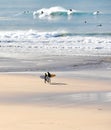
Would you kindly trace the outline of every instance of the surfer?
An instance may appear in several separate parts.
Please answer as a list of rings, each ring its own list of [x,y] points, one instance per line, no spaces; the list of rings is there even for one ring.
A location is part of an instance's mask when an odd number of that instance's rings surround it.
[[[69,9],[69,11],[72,11],[72,9]]]
[[[98,11],[96,12],[97,16],[100,12]]]
[[[41,11],[41,15],[42,14],[45,12]]]
[[[84,23],[87,23],[87,21],[84,21]]]
[[[101,27],[103,25],[101,24],[97,25],[97,26]]]
[[[44,79],[44,83],[48,83],[47,82],[51,84],[51,78],[55,77],[57,75],[53,73],[46,72],[45,74],[40,76],[41,79]]]
[[[45,83],[49,81],[48,80],[47,81],[48,77],[47,73],[45,73],[44,80]]]
[[[48,82],[51,83],[51,74],[48,72],[47,71]]]
[[[67,13],[69,15],[73,13],[73,10],[71,9],[69,9]]]
[[[97,10],[97,11],[92,14],[97,15],[101,14],[101,12]]]

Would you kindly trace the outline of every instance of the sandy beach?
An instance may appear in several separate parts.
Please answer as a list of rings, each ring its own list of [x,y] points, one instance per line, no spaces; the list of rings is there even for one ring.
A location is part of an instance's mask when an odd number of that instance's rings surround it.
[[[111,80],[102,79],[86,78],[74,78],[74,75],[77,76],[77,72],[57,72],[56,77],[52,79],[52,84],[45,84],[43,79],[40,78],[40,74],[44,74],[42,72],[38,72],[34,74],[9,73],[11,74],[0,73],[0,78],[0,129],[3,130],[25,130],[23,129],[32,130],[71,130],[111,130]]]
[[[0,130],[111,130],[111,0],[94,0],[90,1],[86,0],[49,0],[45,1],[39,0],[0,0]],[[49,72],[56,75],[55,77],[51,78],[51,83],[45,83],[43,77],[46,72]]]

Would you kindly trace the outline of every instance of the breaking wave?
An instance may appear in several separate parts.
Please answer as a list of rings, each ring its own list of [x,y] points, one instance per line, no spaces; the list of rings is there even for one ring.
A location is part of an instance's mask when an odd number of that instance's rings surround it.
[[[21,17],[26,17],[30,16],[32,19],[32,15],[34,19],[38,19],[36,18],[43,19],[52,19],[58,17],[63,17],[78,16],[88,16],[103,15],[111,15],[110,13],[108,14],[106,14],[102,12],[97,10],[98,11],[88,12],[89,11],[85,12],[87,11],[76,10],[71,8],[67,9],[63,7],[59,6],[53,6],[55,7],[46,8],[42,8],[34,11],[30,10],[26,10],[19,12],[18,13],[13,15],[13,17],[19,17],[23,16]]]
[[[62,16],[77,15],[98,15],[103,13],[99,11],[91,12],[85,12],[77,10],[71,9],[66,9],[62,7],[56,6],[58,7],[44,8],[43,8],[33,12],[33,16],[36,17],[43,18],[47,17]]]
[[[30,30],[28,31],[0,31],[0,42],[10,42],[17,41],[15,42],[20,41],[27,41],[29,39],[33,41],[35,41],[39,39],[46,38],[44,39],[55,38],[60,38],[64,37],[68,38],[71,37],[69,38],[78,37],[83,37],[84,40],[84,37],[92,37],[93,40],[95,36],[96,37],[100,37],[101,38],[99,39],[103,39],[101,37],[104,37],[106,36],[110,38],[111,34],[111,33],[74,33],[63,31],[46,32],[41,32],[34,30]]]

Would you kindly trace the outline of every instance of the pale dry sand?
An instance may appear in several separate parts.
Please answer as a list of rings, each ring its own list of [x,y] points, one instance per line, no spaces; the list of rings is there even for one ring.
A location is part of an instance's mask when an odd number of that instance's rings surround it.
[[[36,95],[43,94],[43,96],[49,94],[58,94],[78,92],[83,92],[110,91],[111,93],[111,82],[110,80],[106,81],[89,79],[77,79],[65,77],[56,77],[52,79],[52,83],[51,85],[47,84],[45,84],[43,80],[38,77],[40,76],[32,75],[24,75],[18,74],[20,75],[12,74],[1,74],[0,77],[0,130],[111,130],[111,107],[110,105],[98,104],[86,104],[73,106],[67,105],[67,101],[61,105],[61,104],[55,104],[47,102],[48,103],[42,102],[41,104],[41,100],[37,100],[36,98],[34,102],[33,103],[34,98],[29,102],[28,102],[33,94]],[[46,100],[52,100],[53,103],[53,99],[49,98]],[[56,103],[59,101],[58,100],[54,102]],[[24,95],[30,95],[28,96],[22,96]],[[21,97],[23,97],[23,101],[22,99]],[[40,102],[38,103],[35,102]]]

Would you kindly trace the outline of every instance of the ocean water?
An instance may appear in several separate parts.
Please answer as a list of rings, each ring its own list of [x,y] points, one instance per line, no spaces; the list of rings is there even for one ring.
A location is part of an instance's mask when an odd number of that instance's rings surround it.
[[[24,58],[31,59],[36,59],[41,57],[41,60],[45,58],[42,57],[51,56],[111,56],[111,0],[95,0],[91,1],[87,0],[61,0],[63,1],[57,0],[46,0],[48,1],[42,0],[0,0],[0,58],[7,58],[26,59]]]

